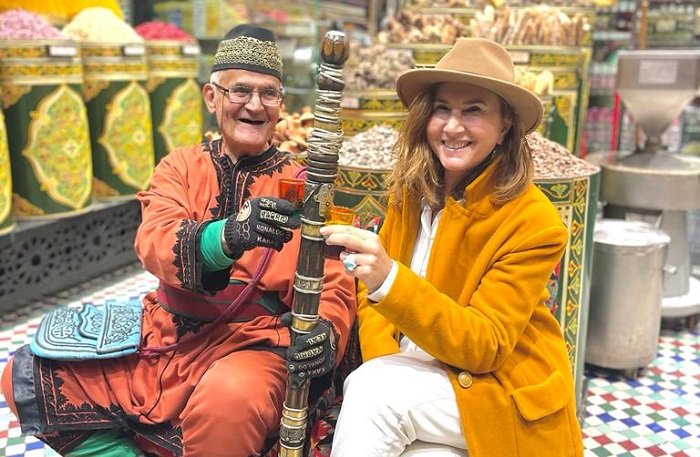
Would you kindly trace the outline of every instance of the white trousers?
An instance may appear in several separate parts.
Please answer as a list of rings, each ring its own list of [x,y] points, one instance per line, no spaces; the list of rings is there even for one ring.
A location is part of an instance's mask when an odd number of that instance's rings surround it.
[[[464,457],[468,456],[453,388],[440,362],[421,350],[391,355],[370,360],[351,373],[345,382],[343,403],[336,426],[332,448],[332,457],[424,457]]]

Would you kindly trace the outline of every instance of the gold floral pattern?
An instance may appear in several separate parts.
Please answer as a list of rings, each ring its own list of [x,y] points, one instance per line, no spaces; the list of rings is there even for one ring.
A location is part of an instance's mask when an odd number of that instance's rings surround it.
[[[572,98],[566,96],[554,97],[554,102],[557,108],[559,114],[565,122],[567,126],[575,127],[573,122],[574,122],[573,116],[575,115],[574,108],[572,102]]]
[[[116,57],[118,58],[123,56],[124,50],[122,45],[109,45],[101,43],[98,45],[85,45],[81,46],[81,49],[83,57],[88,59],[98,57],[96,58],[109,57],[113,58]]]
[[[152,133],[150,105],[150,100],[147,91],[137,81],[133,81],[114,95],[107,109],[104,130],[98,141],[106,151],[112,171],[122,182],[136,189],[143,190],[147,188],[155,163]]]
[[[19,217],[38,216],[42,216],[46,215],[45,210],[33,204],[28,200],[16,193],[13,196],[13,213]]]
[[[174,88],[171,94],[167,99],[162,123],[158,127],[158,131],[163,137],[167,151],[171,151],[176,147],[199,143],[202,125],[202,114],[201,99],[199,87],[194,79],[189,79]]]
[[[57,40],[12,40],[0,42],[0,59],[35,59],[52,58],[56,56],[60,59],[69,56],[75,56],[80,57],[81,51],[80,47],[77,43],[67,40],[59,39]],[[61,51],[59,54],[55,51]]]
[[[110,86],[110,82],[105,80],[85,80],[83,87],[84,98],[86,102],[88,102],[98,95],[102,91]]]
[[[79,60],[74,59],[74,62],[66,64],[57,62],[39,63],[9,64],[4,64],[2,68],[2,76],[6,79],[17,79],[29,77],[37,77],[71,78],[76,82],[80,81],[83,74],[83,68]]]
[[[3,109],[5,109],[13,105],[19,101],[22,97],[30,92],[32,88],[32,86],[24,84],[4,83],[0,86],[1,90],[2,105]]]
[[[199,63],[195,60],[187,60],[181,59],[179,60],[148,60],[148,68],[149,74],[159,73],[166,75],[197,76],[199,69]]]
[[[48,53],[46,45],[36,45],[32,46],[0,46],[0,59],[17,58],[35,58],[46,57]]]
[[[104,181],[94,176],[93,181],[93,186],[94,190],[93,192],[96,197],[103,198],[107,198],[116,197],[120,196],[119,192],[115,189],[111,187]]]
[[[588,304],[592,247],[592,238],[594,221],[590,219],[597,200],[599,181],[599,173],[572,179],[535,181],[537,185],[555,206],[569,230],[569,240],[562,260],[558,278],[559,290],[555,315],[562,328],[570,361],[577,383],[581,381],[585,346],[585,334],[580,333],[588,317]]]
[[[345,135],[352,136],[362,132],[366,131],[375,126],[383,126],[391,128],[395,130],[399,130],[405,122],[405,113],[392,113],[390,117],[385,116],[352,118],[346,116],[341,119],[342,123],[341,127]]]
[[[177,45],[167,44],[159,44],[161,43],[151,41],[146,43],[146,53],[148,57],[157,56],[180,56],[182,52],[182,47],[178,42]]]
[[[87,115],[82,96],[66,84],[58,87],[38,103],[36,110],[31,113],[27,144],[22,154],[30,164],[41,189],[58,203],[77,210],[83,208],[91,196],[92,164]],[[58,123],[62,128],[55,128]]]
[[[0,227],[9,217],[11,212],[12,202],[12,182],[10,162],[10,155],[7,140],[4,117],[0,110]]]
[[[146,77],[147,73],[147,66],[145,61],[136,60],[114,63],[100,63],[83,61],[83,71],[87,79],[106,77],[106,76],[113,80],[122,80],[132,78],[137,78]]]
[[[530,49],[530,58],[528,65],[535,67],[537,66],[554,67],[574,67],[578,68],[587,63],[589,56],[589,51],[584,48],[560,48],[559,52],[550,50],[545,47],[537,49]],[[514,47],[516,51],[522,49],[519,47]],[[527,45],[521,48],[527,50]]]
[[[338,170],[338,177],[335,182],[334,202],[339,205],[351,208],[357,215],[356,223],[362,228],[371,229],[372,225],[379,226],[387,211],[388,195],[386,180],[390,173],[389,169],[374,170],[370,169],[340,166]]]
[[[147,91],[150,93],[154,92],[157,87],[162,84],[166,81],[166,78],[162,77],[155,76],[149,75],[149,77],[146,86]]]
[[[576,90],[579,86],[580,80],[580,76],[578,71],[574,72],[570,71],[564,71],[562,72],[556,72],[553,87],[557,90]]]

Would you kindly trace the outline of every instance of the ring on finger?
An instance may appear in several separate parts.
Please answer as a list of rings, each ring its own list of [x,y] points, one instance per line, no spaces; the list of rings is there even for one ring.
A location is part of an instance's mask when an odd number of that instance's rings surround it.
[[[353,272],[357,267],[358,266],[356,262],[355,255],[354,253],[349,253],[351,254],[346,255],[342,261],[343,264],[345,268],[348,272]]]

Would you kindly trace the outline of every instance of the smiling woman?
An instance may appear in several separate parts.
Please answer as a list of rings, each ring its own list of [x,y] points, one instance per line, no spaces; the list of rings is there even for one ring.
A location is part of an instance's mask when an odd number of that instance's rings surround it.
[[[554,206],[533,183],[533,165],[524,135],[534,130],[542,119],[543,107],[535,94],[515,84],[513,62],[504,47],[486,39],[460,38],[434,68],[409,69],[398,77],[395,89],[409,112],[393,149],[397,159],[391,176],[387,216],[378,234],[348,226],[326,226],[320,230],[329,244],[344,246],[352,255],[346,272],[358,280],[359,340],[364,363],[347,378],[332,447],[333,457],[386,457],[433,455],[484,457],[491,455],[581,457],[584,450],[577,418],[572,374],[560,326],[545,304],[548,280],[565,250],[568,232]]]
[[[473,85],[457,83],[444,83],[437,89],[433,106],[433,113],[427,126],[427,135],[429,144],[444,170],[445,187],[448,194],[452,193],[457,184],[488,158],[490,163],[496,147],[500,145],[512,122],[511,114],[500,97],[491,91]]]

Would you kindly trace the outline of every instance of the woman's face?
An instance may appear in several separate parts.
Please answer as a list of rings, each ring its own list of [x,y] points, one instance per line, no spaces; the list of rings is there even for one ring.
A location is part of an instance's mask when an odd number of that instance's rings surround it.
[[[229,152],[238,158],[259,154],[267,149],[280,114],[281,103],[273,106],[263,105],[258,93],[253,93],[248,103],[231,103],[222,90],[211,84],[206,84],[204,88],[204,98],[209,112],[215,114],[219,125],[224,143],[227,147]],[[236,69],[221,71],[218,84],[224,88],[230,88],[234,86],[245,86],[256,91],[273,88],[279,91],[281,86],[279,79],[271,75]]]
[[[500,97],[493,92],[474,85],[463,83],[444,83],[438,87],[433,105],[433,111],[427,126],[427,136],[430,147],[445,169],[445,184],[448,191],[484,160],[495,147],[500,144],[511,125],[511,121],[503,117]]]

